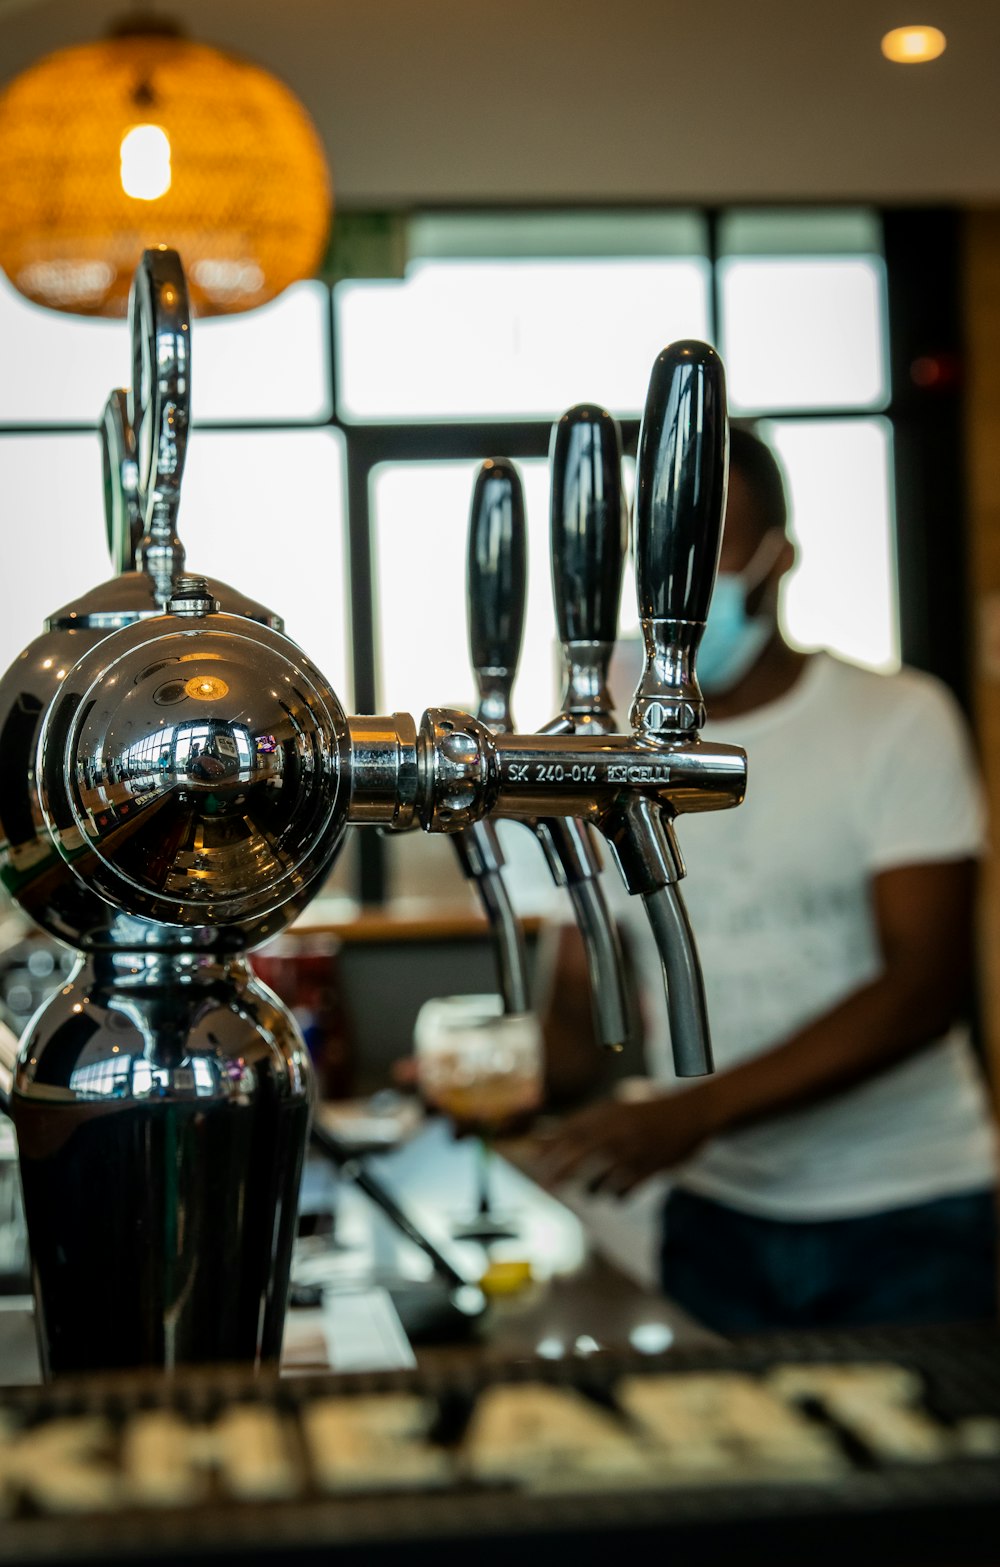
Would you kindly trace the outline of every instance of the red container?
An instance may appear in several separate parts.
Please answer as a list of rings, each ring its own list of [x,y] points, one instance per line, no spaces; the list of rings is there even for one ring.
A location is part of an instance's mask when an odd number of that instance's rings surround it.
[[[316,1074],[320,1099],[346,1099],[354,1092],[354,1054],[352,1033],[344,1000],[340,963],[342,942],[330,933],[298,934],[291,931],[251,956],[252,970],[278,995],[294,1016],[307,1044]]]

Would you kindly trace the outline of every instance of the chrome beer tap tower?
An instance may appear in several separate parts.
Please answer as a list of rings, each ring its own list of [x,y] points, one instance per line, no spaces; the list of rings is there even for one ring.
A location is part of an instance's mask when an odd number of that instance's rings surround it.
[[[113,397],[104,424],[109,474],[120,479],[111,542],[119,575],[55,617],[0,684],[0,876],[34,920],[80,953],[74,974],[28,1026],[20,1047],[10,1104],[18,1135],[44,1359],[49,1372],[215,1360],[274,1361],[279,1353],[301,1168],[313,1094],[308,1058],[290,1015],[247,968],[246,952],[277,934],[321,887],[350,825],[468,834],[499,816],[526,821],[554,837],[597,829],[610,845],[629,888],[646,902],[668,979],[675,1060],[681,1074],[711,1070],[700,972],[676,883],[684,873],[672,826],[678,814],[737,806],[746,788],[743,751],[699,740],[704,713],[693,662],[714,579],[724,505],[727,432],[722,364],[706,344],[675,343],[656,360],[640,438],[635,551],[647,658],[626,734],[612,732],[603,679],[614,628],[606,587],[621,564],[620,499],[598,510],[618,552],[596,542],[601,530],[568,522],[556,547],[568,610],[559,625],[569,667],[564,715],[539,736],[502,732],[484,698],[480,716],[434,707],[423,715],[347,716],[328,683],[270,612],[187,570],[176,527],[190,392],[191,350],[183,272],[174,252],[147,252],[137,272],[132,304],[133,384],[125,406]],[[590,409],[567,415],[568,449],[555,440],[557,474],[574,442],[610,474],[617,448],[607,416]],[[610,955],[593,958],[603,996]],[[597,516],[559,501],[561,517]],[[605,1034],[619,1031],[612,998]],[[576,864],[591,865],[586,836]]]

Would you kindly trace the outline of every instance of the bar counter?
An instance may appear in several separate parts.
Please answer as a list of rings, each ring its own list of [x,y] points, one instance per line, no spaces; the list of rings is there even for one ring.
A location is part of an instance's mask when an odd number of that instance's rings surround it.
[[[383,1567],[544,1561],[551,1551],[576,1564],[606,1564],[609,1553],[666,1558],[685,1567],[852,1562],[858,1567],[991,1567],[1000,1562],[1000,1337],[994,1327],[799,1335],[724,1343],[588,1250],[580,1221],[505,1161],[498,1170],[497,1202],[520,1231],[501,1251],[531,1258],[536,1282],[519,1294],[494,1298],[488,1320],[462,1344],[421,1346],[395,1369],[331,1373],[321,1307],[292,1308],[284,1376],[227,1368],[63,1379],[46,1387],[10,1385],[12,1370],[25,1374],[24,1315],[3,1312],[0,1423],[1,1563],[84,1562],[306,1562]],[[472,1151],[437,1122],[377,1165],[409,1212],[473,1277],[475,1249],[455,1246],[449,1228],[471,1199]],[[427,1265],[344,1183],[337,1200],[339,1292],[347,1300],[402,1276],[426,1284]]]

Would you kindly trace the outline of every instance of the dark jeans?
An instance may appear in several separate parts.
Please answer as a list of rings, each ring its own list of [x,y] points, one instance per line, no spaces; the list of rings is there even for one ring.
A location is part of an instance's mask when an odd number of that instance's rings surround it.
[[[897,1325],[996,1318],[998,1306],[997,1207],[993,1191],[964,1194],[860,1217],[827,1221],[789,1222],[752,1216],[677,1188],[666,1199],[660,1276],[665,1294],[706,1325],[725,1335],[780,1329],[890,1324]]]

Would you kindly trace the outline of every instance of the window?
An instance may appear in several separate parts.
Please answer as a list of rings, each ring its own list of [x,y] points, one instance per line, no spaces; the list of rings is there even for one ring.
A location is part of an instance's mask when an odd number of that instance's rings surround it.
[[[737,209],[725,214],[719,222],[718,290],[720,313],[720,346],[724,347],[731,412],[739,416],[777,410],[881,409],[888,398],[885,292],[885,273],[879,224],[874,214],[862,209],[819,210]]]
[[[321,283],[301,283],[251,315],[198,321],[192,351],[192,395],[194,420],[251,421],[325,420],[331,412],[331,398],[327,346],[328,292]],[[85,319],[49,311],[25,301],[0,274],[0,339],[4,342],[6,363],[19,369],[0,380],[0,425],[96,426],[110,389],[128,384],[132,374],[126,322]]]
[[[783,614],[787,635],[804,647],[827,646],[847,657],[886,671],[899,666],[900,655],[893,544],[891,422],[881,414],[889,400],[886,284],[879,225],[873,213],[855,209],[805,211],[755,209],[730,211],[719,223],[719,345],[726,363],[731,415],[755,420],[780,457],[786,473],[792,530],[798,547],[797,565],[785,583]]]
[[[338,292],[339,370],[343,412],[346,419],[425,420],[554,418],[577,401],[596,401],[622,415],[639,413],[649,366],[666,341],[708,335],[708,280],[706,264],[696,259],[515,259],[509,260],[422,260],[415,263],[403,282],[346,284]]]
[[[383,464],[373,473],[373,509],[378,637],[379,709],[419,712],[430,704],[475,708],[475,684],[469,661],[465,578],[466,546],[471,498],[478,462]],[[548,540],[548,474],[546,462],[531,458],[518,464],[524,485],[529,549],[525,628],[513,706],[519,728],[536,729],[554,716],[559,702],[559,667],[553,617]],[[427,565],[433,559],[434,604],[428,602]]]
[[[775,448],[785,469],[792,521],[798,548],[798,561],[786,580],[783,611],[788,635],[802,646],[828,646],[861,663],[886,671],[899,667],[900,656],[891,499],[891,426],[885,418],[841,420],[766,421],[761,431]]]
[[[720,268],[729,399],[734,415],[776,408],[803,409],[843,407],[880,408],[886,400],[886,381],[881,313],[882,269],[876,258],[752,258],[725,259]]]
[[[305,428],[292,431],[277,429],[261,431],[195,431],[189,442],[179,522],[190,565],[235,587],[283,615],[287,634],[300,643],[345,703],[349,692],[349,626],[345,552],[346,516],[344,437],[336,428]]]
[[[40,632],[47,616],[110,574],[105,544],[100,446],[95,435],[66,434],[54,430],[44,435],[0,435],[0,502],[2,506],[6,588],[0,620],[0,661],[5,669]]]

